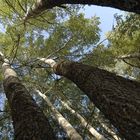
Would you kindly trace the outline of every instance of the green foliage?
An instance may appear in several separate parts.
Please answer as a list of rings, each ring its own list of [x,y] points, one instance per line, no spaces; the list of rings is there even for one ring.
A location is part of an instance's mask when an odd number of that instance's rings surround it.
[[[50,69],[47,65],[37,61],[37,57],[44,57],[57,58],[58,60],[66,58],[70,60],[77,60],[81,58],[81,56],[87,53],[87,48],[90,49],[99,41],[99,31],[100,33],[99,24],[99,18],[95,16],[90,19],[85,18],[84,14],[78,12],[82,6],[76,5],[71,5],[64,9],[57,7],[52,10],[47,11],[42,13],[35,18],[32,18],[27,21],[23,21],[25,14],[29,8],[33,5],[34,1],[20,0],[11,1],[9,0],[1,0],[0,11],[0,16],[2,28],[4,28],[6,32],[0,32],[0,38],[1,36],[0,45],[0,49],[9,60],[11,64],[27,88],[33,95],[34,88],[38,89],[44,92],[49,90],[48,95],[52,100],[52,102],[56,103],[56,94],[59,99],[61,94],[64,100],[70,100],[73,104],[79,100],[83,101],[80,91],[76,87],[71,85],[67,80],[60,80],[59,84],[53,84],[60,78],[55,75],[51,74]],[[7,131],[8,129],[9,133],[6,138],[4,133],[0,135],[2,139],[7,139],[13,137],[13,129],[11,126],[11,120],[8,118],[1,121],[0,127]],[[75,117],[70,117],[70,113],[62,108],[62,114],[65,114],[65,117],[74,125],[72,126],[78,127],[79,131],[81,128],[78,121],[76,124]],[[54,123],[51,113],[46,113],[51,121],[52,119],[52,125],[58,132],[62,132],[62,129],[57,129],[58,124]],[[84,113],[86,110],[86,108],[82,109],[79,102],[79,107],[74,109],[80,109]],[[41,103],[41,107],[46,110],[45,106]],[[38,100],[38,96],[34,95],[35,99]],[[60,90],[61,86],[64,87],[62,91]],[[72,99],[73,95],[75,95],[75,100]],[[76,89],[74,93],[72,89]],[[88,110],[88,114],[90,114],[90,110]],[[4,117],[4,113],[0,116]],[[2,81],[2,75],[0,75],[1,79]],[[5,100],[6,105],[8,103]],[[47,107],[47,112],[49,112]],[[2,100],[4,101],[4,97]],[[53,88],[50,90],[48,89]]]
[[[99,26],[100,22],[98,17],[94,16],[91,18],[85,18],[84,14],[79,12],[82,6],[77,5],[71,5],[64,9],[57,7],[52,10],[45,11],[36,17],[33,17],[27,21],[23,21],[26,11],[34,4],[34,0],[0,0],[0,22],[5,30],[5,32],[0,32],[0,49],[10,61],[11,64],[17,73],[20,79],[22,79],[23,83],[35,98],[39,104],[45,111],[50,120],[51,123],[56,132],[62,132],[62,130],[54,120],[47,106],[37,95],[34,95],[34,90],[35,88],[40,90],[48,96],[53,104],[55,105],[58,100],[62,99],[71,103],[72,107],[86,118],[91,124],[92,120],[95,127],[104,135],[108,136],[108,133],[103,130],[100,125],[98,120],[103,117],[97,112],[99,112],[84,94],[73,84],[70,81],[51,73],[51,69],[46,64],[42,63],[37,60],[38,57],[42,58],[44,57],[53,58],[57,61],[64,59],[72,60],[95,66],[116,72],[122,68],[123,73],[125,74],[134,72],[134,69],[127,64],[122,63],[116,58],[119,56],[139,52],[140,23],[139,16],[130,14],[123,19],[122,17],[116,18],[118,23],[114,30],[109,33],[108,40],[109,44],[107,46],[100,42],[100,31]],[[78,120],[69,113],[59,102],[60,107],[59,110],[73,125],[83,136],[92,138],[81,126]],[[9,117],[0,122],[0,129],[6,126],[5,130],[11,132],[7,137],[13,137],[13,129],[11,126],[11,121]],[[138,59],[128,61],[136,65],[139,65]],[[3,108],[5,111],[8,108],[6,99],[1,99],[5,101]],[[6,117],[3,112],[0,117]],[[4,140],[5,136],[6,135],[0,134]],[[0,73],[0,79],[2,82],[2,76]]]
[[[109,40],[110,44],[109,44],[111,51],[113,54],[114,58],[115,58],[118,60],[115,62],[120,63],[123,61],[124,63],[122,68],[124,72],[124,74],[133,76],[136,78],[139,76],[136,74],[134,74],[134,70],[135,72],[137,68],[140,68],[140,64],[139,59],[138,57],[132,58],[118,59],[120,57],[129,55],[138,54],[140,53],[140,46],[139,48],[140,40],[140,16],[135,14],[128,14],[123,18],[119,18],[119,20],[117,26],[116,26],[114,31],[110,32]]]

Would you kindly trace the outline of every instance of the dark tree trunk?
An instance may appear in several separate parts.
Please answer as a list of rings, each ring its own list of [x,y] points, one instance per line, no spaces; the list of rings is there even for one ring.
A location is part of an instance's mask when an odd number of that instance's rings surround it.
[[[53,7],[60,6],[63,4],[80,4],[87,5],[85,4],[92,5],[103,6],[115,8],[120,9],[125,11],[134,12],[140,14],[140,1],[138,0],[39,0],[29,12],[26,17],[26,19],[30,17],[31,16],[38,14],[43,11],[47,9],[52,9]]]
[[[62,61],[54,66],[53,68],[55,73],[64,76],[72,81],[85,93],[104,114],[110,121],[118,130],[122,136],[126,138],[126,140],[140,140],[140,83],[126,79],[104,70],[90,66],[74,62],[70,62]]]
[[[30,95],[29,93],[24,86],[23,86],[18,78],[13,76],[10,76],[4,80],[4,89],[11,109],[11,113],[13,121],[13,124],[15,132],[15,140],[54,140],[55,138],[51,127],[47,119],[41,110],[37,105]]]

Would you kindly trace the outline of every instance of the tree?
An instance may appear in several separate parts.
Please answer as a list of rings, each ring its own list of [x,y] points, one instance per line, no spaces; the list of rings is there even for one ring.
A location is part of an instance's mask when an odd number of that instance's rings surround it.
[[[99,42],[99,20],[97,16],[90,19],[85,18],[83,14],[79,14],[79,5],[67,5],[66,9],[63,4],[62,6],[53,8],[53,10],[47,10],[41,13],[39,12],[32,15],[34,17],[29,20],[23,20],[23,17],[34,3],[34,1],[18,0],[1,0],[0,11],[1,9],[1,23],[5,31],[0,33],[1,40],[0,41],[0,48],[5,55],[10,60],[10,64],[17,73],[22,82],[43,110],[47,111],[46,115],[54,130],[58,132],[63,132],[58,125],[54,124],[53,117],[49,116],[51,114],[41,98],[33,93],[34,87],[38,87],[43,93],[53,87],[54,83],[59,83],[63,89],[63,93],[65,97],[65,101],[69,100],[72,104],[74,109],[84,116],[93,127],[103,135],[112,139],[104,130],[97,121],[101,116],[101,111],[107,116],[116,127],[114,130],[118,133],[118,128],[122,124],[120,123],[116,124],[118,116],[114,116],[118,110],[120,112],[116,115],[122,114],[124,110],[120,110],[122,101],[126,100],[116,95],[119,94],[119,90],[121,88],[122,92],[128,95],[131,92],[125,93],[133,84],[129,87],[123,87],[120,77],[115,83],[120,87],[115,89],[112,81],[111,83],[112,78],[116,79],[116,76],[111,76],[108,78],[104,77],[100,77],[100,72],[103,76],[104,72],[97,68],[95,68],[99,73],[96,85],[98,93],[104,93],[96,96],[96,93],[93,94],[95,98],[90,97],[100,109],[100,111],[93,105],[85,94],[79,90],[77,88],[73,83],[61,77],[51,73],[50,68],[44,63],[38,61],[37,57],[41,57],[52,58],[59,62],[62,59],[66,59],[80,62],[108,70],[112,71],[119,66],[114,67],[116,63],[116,59],[120,56],[128,54],[134,54],[135,51],[129,52],[128,46],[133,42],[133,46],[139,45],[139,32],[137,27],[136,35],[133,31],[131,24],[135,23],[135,28],[140,22],[134,23],[135,19],[129,24],[127,28],[123,28],[124,20],[122,23],[122,28],[121,32],[124,33],[123,29],[132,30],[128,33],[133,36],[133,39],[122,34],[121,39],[118,38],[117,42],[121,42],[119,46],[126,46],[125,52],[114,55],[114,50],[112,46],[114,40],[111,35],[110,45],[106,46]],[[59,110],[72,125],[79,132],[82,137],[91,139],[91,135],[86,131],[68,110],[63,107]],[[58,93],[50,90],[47,95],[53,104],[56,105],[61,106],[61,104],[53,95]],[[91,67],[83,65],[80,63],[77,69],[70,70],[74,67],[69,67],[70,72],[75,72],[73,75],[76,74],[75,70],[79,71],[78,75],[82,76],[79,69],[83,69],[84,73],[89,73],[84,69]],[[102,95],[109,93],[113,90],[117,93],[107,97]],[[0,129],[4,126],[11,126],[11,123],[7,124],[7,120],[2,124],[0,124]],[[122,129],[119,129],[119,132],[126,137],[127,133],[126,131],[121,132]],[[89,96],[88,88],[82,90]],[[119,33],[114,32],[113,37],[116,38]],[[120,102],[120,107],[119,104],[117,109],[116,101]],[[121,47],[119,47],[118,52],[121,52]],[[97,96],[101,99],[94,100]],[[111,107],[112,112],[106,107]],[[35,14],[40,14],[35,18],[34,19]],[[77,66],[77,62],[71,65],[72,65]],[[96,116],[97,111],[100,115],[100,116]],[[105,86],[105,93],[102,91]],[[85,80],[89,76],[85,76]],[[122,116],[119,119],[121,122]],[[2,90],[1,95],[4,93]],[[121,23],[121,19],[118,23]],[[65,67],[61,67],[65,70]],[[90,79],[88,84],[90,85]],[[81,87],[87,87],[86,85]],[[60,98],[60,94],[57,96]],[[107,122],[108,125],[111,124]],[[1,74],[0,77],[2,79]],[[121,86],[119,84],[120,81]],[[5,100],[4,104],[6,104]]]
[[[61,125],[68,135],[68,137],[72,140],[82,140],[82,138],[78,133],[66,119],[59,113],[49,100],[48,97],[43,94],[38,90],[35,91],[47,102],[48,106],[50,106],[51,109],[53,113],[60,125]]]
[[[132,77],[134,80],[134,78],[138,80],[140,75],[139,76],[140,63],[139,58],[140,60],[139,50],[140,52],[139,46],[140,40],[139,42],[140,32],[140,16],[136,14],[128,14],[123,17],[121,16],[123,15],[115,15],[115,16],[117,23],[116,27],[110,32],[109,33],[108,39],[109,41],[108,49],[107,50],[111,52],[110,55],[110,59],[111,57],[113,58],[115,63],[114,67],[116,67],[114,71],[118,73],[127,77],[128,75]]]
[[[61,100],[62,105],[68,109],[72,114],[76,115],[76,117],[80,120],[81,124],[82,125],[88,129],[88,130],[96,139],[101,140],[106,140],[106,138],[100,134],[89,124],[87,122],[84,118],[69,106],[68,103],[65,102]]]
[[[1,46],[0,50],[1,49],[9,59],[12,66],[22,80],[22,82],[26,87],[31,94],[31,87],[35,87],[36,84],[41,85],[42,90],[48,82],[52,83],[54,79],[52,75],[47,71],[42,68],[46,66],[35,60],[37,56],[43,57],[47,55],[57,57],[66,57],[71,55],[75,55],[79,52],[83,55],[85,48],[89,47],[93,44],[97,43],[99,39],[99,20],[96,16],[90,19],[85,18],[83,14],[79,14],[75,13],[71,15],[67,21],[60,20],[61,22],[56,21],[57,23],[53,24],[49,24],[49,27],[47,26],[45,21],[42,25],[38,20],[32,21],[33,25],[27,22],[24,27],[22,23],[19,27],[20,22],[18,18],[18,14],[12,11],[12,8],[8,8],[3,6],[0,6],[5,9],[10,9],[10,15],[15,15],[10,18],[15,20],[10,25],[11,20],[4,17],[2,21],[3,25],[6,26],[6,32],[1,33],[0,36],[2,37],[0,42]],[[42,36],[42,30],[39,26],[45,27],[45,34],[49,34],[46,38],[44,34]],[[50,12],[48,18],[55,14],[55,12]],[[21,10],[17,8],[17,10],[20,14]],[[12,4],[14,5],[15,3],[13,0]],[[81,130],[80,126],[77,127]],[[48,118],[51,120],[51,117]],[[73,50],[73,52],[70,51]],[[74,24],[74,29],[73,27]]]
[[[55,138],[53,131],[47,119],[40,108],[37,105],[25,87],[18,78],[16,72],[11,68],[8,60],[4,58],[3,54],[1,52],[1,61],[5,61],[4,62],[2,66],[4,77],[4,88],[6,96],[8,100],[9,105],[11,109],[11,113],[13,121],[13,123],[15,134],[15,139],[18,140],[32,139],[39,140],[49,139],[50,140],[54,140]]]
[[[106,0],[102,1],[96,0],[92,1],[94,0],[88,0],[84,1],[80,0],[56,0],[58,1],[50,0],[52,1],[46,0],[40,0],[36,2],[36,5],[35,3],[32,9],[31,7],[31,9],[26,15],[24,19],[28,19],[31,16],[38,14],[45,10],[49,9],[53,9],[52,8],[57,6],[59,7],[66,8],[66,7],[61,5],[66,4],[82,4],[86,5],[84,4],[93,5],[104,6],[116,8],[127,11],[132,12],[134,12],[140,14],[140,4],[139,0],[132,0],[134,1],[128,0],[126,1],[124,0],[115,2],[112,0],[113,1],[109,0],[111,1]]]
[[[115,140],[119,140],[122,138],[120,138],[115,130],[115,128],[111,125],[109,125],[108,120],[105,119],[101,113],[95,106],[93,103],[89,102],[92,106],[89,106],[90,107],[89,110],[92,110],[92,113],[89,115],[87,115],[88,113],[88,107],[86,104],[88,103],[88,99],[85,95],[81,95],[83,96],[82,98],[84,99],[79,99],[79,97],[77,102],[76,95],[82,94],[80,92],[76,87],[76,85],[74,89],[74,84],[71,85],[70,88],[74,97],[75,97],[74,100],[68,100],[66,97],[67,93],[68,94],[72,94],[70,93],[70,89],[68,93],[66,92],[67,91],[62,89],[64,88],[68,89],[63,83],[61,86],[61,82],[57,83],[56,82],[54,89],[53,89],[50,91],[54,93],[54,97],[56,97],[56,99],[60,101],[62,105],[62,110],[65,106],[64,110],[65,113],[67,109],[71,114],[70,116],[74,115],[77,118],[74,118],[74,120],[78,119],[82,127],[83,126],[84,131],[82,134],[82,136],[87,134],[85,133],[88,132],[97,139],[102,139],[109,138],[111,137],[115,139]],[[85,110],[81,111],[80,107],[83,103],[84,109]],[[96,123],[99,122],[98,128],[96,131]],[[79,100],[83,101],[82,102],[82,104],[80,104]],[[47,91],[46,93],[47,95],[49,91]],[[102,129],[102,131],[99,131],[99,129]],[[106,132],[103,133],[104,129]],[[70,80],[69,83],[71,83]],[[76,103],[79,102],[79,104]],[[74,105],[78,104],[77,105],[77,106]],[[77,89],[77,91],[75,90]],[[78,93],[76,92],[78,91]],[[64,93],[65,91],[66,93]],[[85,113],[83,113],[84,111]],[[66,81],[65,82],[66,84]],[[86,117],[85,115],[86,114]],[[105,138],[104,137],[105,135]]]
[[[139,125],[140,120],[139,115],[140,117],[140,93],[139,95],[140,89],[140,83],[126,79],[104,70],[94,67],[86,65],[80,63],[63,61],[58,63],[51,59],[48,59],[42,58],[41,61],[43,61],[51,66],[56,74],[61,75],[69,79],[75,83],[95,104],[104,114],[110,121],[126,139],[130,140],[133,139],[139,139],[140,137],[139,133],[140,123]]]
[[[81,124],[81,125],[85,126],[94,137],[96,137],[96,139],[106,139],[100,134],[89,124],[88,123],[80,114],[69,106],[70,103],[65,102],[61,100],[62,105],[68,109],[72,114],[76,115],[79,120],[80,120]],[[112,136],[115,140],[119,140],[118,136],[114,133],[116,132],[114,132],[109,128],[108,128],[106,124],[104,124],[101,120],[99,121],[103,128],[106,129],[107,133],[108,131],[111,136],[112,134]]]

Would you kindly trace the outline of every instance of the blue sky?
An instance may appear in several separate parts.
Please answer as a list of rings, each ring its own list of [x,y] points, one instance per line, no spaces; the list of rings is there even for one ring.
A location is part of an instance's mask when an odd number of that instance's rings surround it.
[[[124,11],[119,10],[117,9],[105,7],[97,6],[85,6],[85,10],[84,12],[86,17],[88,17],[88,18],[93,16],[96,15],[98,17],[100,17],[100,23],[101,21],[100,28],[102,30],[101,35],[101,40],[105,38],[105,33],[111,30],[112,28],[113,22],[115,22],[114,19],[114,14],[116,13],[120,14],[124,14]]]

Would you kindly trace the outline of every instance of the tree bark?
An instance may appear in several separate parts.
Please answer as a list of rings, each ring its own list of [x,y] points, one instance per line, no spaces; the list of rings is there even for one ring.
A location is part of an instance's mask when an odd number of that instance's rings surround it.
[[[91,134],[93,136],[98,140],[107,140],[105,137],[98,132],[89,124],[87,122],[83,117],[68,105],[69,104],[61,100],[62,105],[66,108],[80,120],[82,126],[83,126],[88,129],[88,130]]]
[[[129,80],[104,70],[90,66],[79,63],[73,62],[62,61],[53,66],[53,69],[56,74],[64,76],[74,82],[94,103],[104,114],[117,129],[123,137],[127,139],[128,140],[139,140],[140,138],[140,83],[139,83],[135,81]]]
[[[36,90],[36,91],[46,102],[51,109],[54,115],[60,126],[62,126],[62,127],[67,134],[70,139],[71,140],[82,140],[82,138],[78,133],[66,119],[59,113],[49,100],[47,96],[41,93],[40,91]]]
[[[112,130],[110,130],[112,129],[108,127],[104,122],[99,119],[98,120],[100,124],[112,137],[113,138],[115,139],[113,140],[121,140],[121,138]]]
[[[115,8],[126,11],[133,12],[140,14],[140,1],[138,0],[119,0],[121,1],[117,0],[38,0],[35,5],[34,5],[32,9],[30,9],[30,10],[25,17],[25,19],[26,19],[34,15],[36,15],[43,11],[47,9],[51,9],[56,6],[61,7],[61,5],[66,4],[80,4],[87,5],[85,4],[92,5],[103,6]]]
[[[8,100],[9,105],[11,109],[11,112],[13,123],[15,134],[15,140],[55,140],[55,135],[54,137],[53,131],[47,119],[40,108],[37,105],[25,87],[18,78],[15,72],[10,66],[8,63],[4,63],[2,67],[3,69],[5,79],[4,80],[4,88],[6,96]]]

